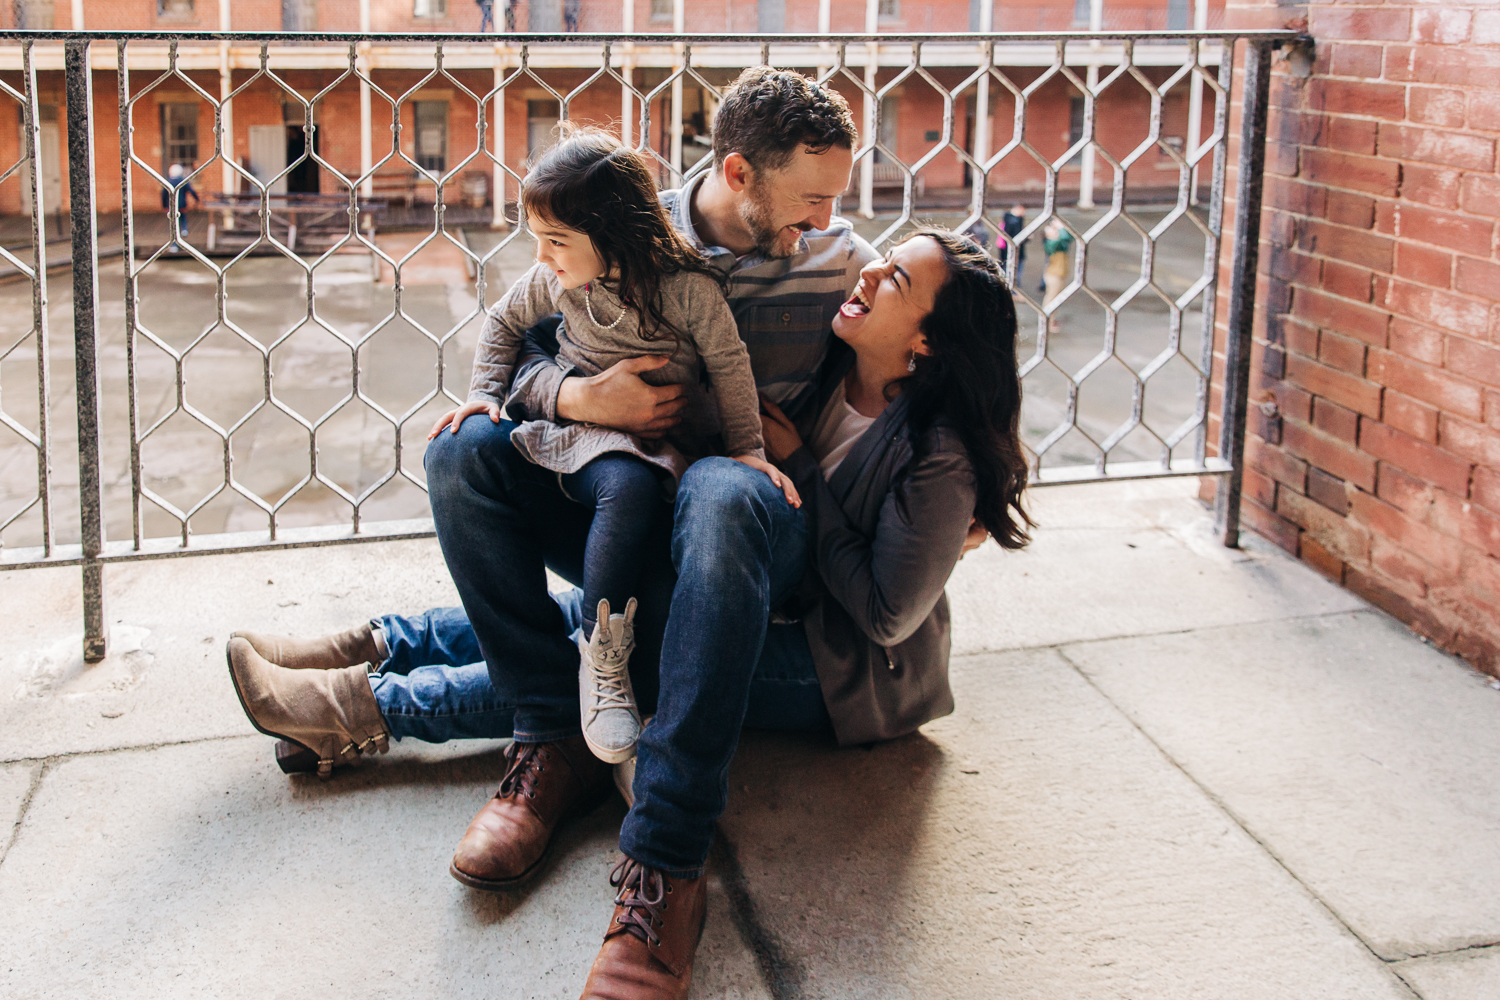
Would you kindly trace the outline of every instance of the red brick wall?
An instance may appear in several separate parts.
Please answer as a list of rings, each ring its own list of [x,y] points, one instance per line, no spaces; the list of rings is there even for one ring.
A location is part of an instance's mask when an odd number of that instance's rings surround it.
[[[1271,28],[1303,17],[1317,44],[1312,74],[1300,79],[1278,60],[1272,81],[1255,356],[1243,515],[1245,524],[1484,670],[1500,674],[1500,263],[1496,253],[1496,219],[1500,212],[1495,141],[1500,137],[1500,12],[1492,8],[1393,3],[1372,7],[1342,2],[1298,6],[1230,5],[1231,24]]]

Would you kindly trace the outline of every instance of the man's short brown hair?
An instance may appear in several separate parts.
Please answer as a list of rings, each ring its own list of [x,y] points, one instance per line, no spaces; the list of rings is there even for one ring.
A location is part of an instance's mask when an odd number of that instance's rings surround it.
[[[800,74],[761,66],[745,70],[725,92],[712,126],[712,145],[716,163],[722,164],[730,153],[739,153],[757,170],[778,170],[786,166],[798,148],[805,145],[814,153],[822,153],[835,146],[851,150],[857,140],[857,128],[848,103],[842,95]]]

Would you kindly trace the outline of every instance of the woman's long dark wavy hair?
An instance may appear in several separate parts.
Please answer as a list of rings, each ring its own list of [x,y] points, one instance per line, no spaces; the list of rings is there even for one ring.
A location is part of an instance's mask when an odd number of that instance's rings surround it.
[[[936,294],[933,308],[919,325],[931,354],[914,356],[915,372],[900,382],[902,394],[908,397],[910,437],[919,459],[930,427],[940,416],[951,424],[968,451],[977,482],[976,518],[1004,548],[1017,549],[1029,542],[1027,528],[1035,524],[1021,506],[1029,468],[1019,438],[1022,389],[1017,360],[1017,320],[1012,299],[998,264],[971,239],[946,230],[925,228],[912,235],[931,238],[941,250],[948,268],[948,278]]]
[[[644,158],[601,129],[563,124],[561,141],[541,155],[529,171],[520,189],[522,208],[554,224],[586,234],[605,265],[616,276],[610,281],[624,305],[639,314],[641,335],[647,339],[674,339],[687,335],[664,317],[660,300],[661,276],[684,271],[703,273],[722,283],[723,274],[708,264],[699,252],[673,227],[659,199],[651,170]]]

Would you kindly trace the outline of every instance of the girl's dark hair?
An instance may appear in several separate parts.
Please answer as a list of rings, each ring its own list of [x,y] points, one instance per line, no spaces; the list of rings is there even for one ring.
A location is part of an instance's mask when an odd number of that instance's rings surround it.
[[[925,228],[912,235],[931,238],[943,252],[949,276],[936,295],[933,307],[919,325],[931,355],[915,355],[915,372],[901,382],[901,393],[908,397],[911,441],[919,459],[930,427],[939,416],[947,419],[968,451],[977,481],[976,518],[1004,548],[1017,549],[1029,542],[1028,527],[1035,524],[1021,506],[1029,468],[1019,438],[1022,389],[1017,360],[1017,320],[1012,299],[998,264],[971,239],[946,230]]]
[[[684,271],[702,273],[722,283],[724,275],[706,262],[698,250],[674,228],[659,199],[652,172],[644,158],[601,129],[564,124],[561,141],[541,155],[524,178],[520,200],[524,209],[556,224],[586,234],[607,268],[615,272],[614,284],[621,301],[639,315],[641,335],[647,339],[679,338],[687,334],[664,318],[660,300],[661,276]]]

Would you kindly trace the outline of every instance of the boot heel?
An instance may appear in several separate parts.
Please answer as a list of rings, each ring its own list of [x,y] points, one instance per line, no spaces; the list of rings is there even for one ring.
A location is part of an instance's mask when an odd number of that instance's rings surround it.
[[[275,750],[276,763],[285,774],[314,773],[318,770],[319,757],[316,752],[294,741],[282,739],[276,743]]]

